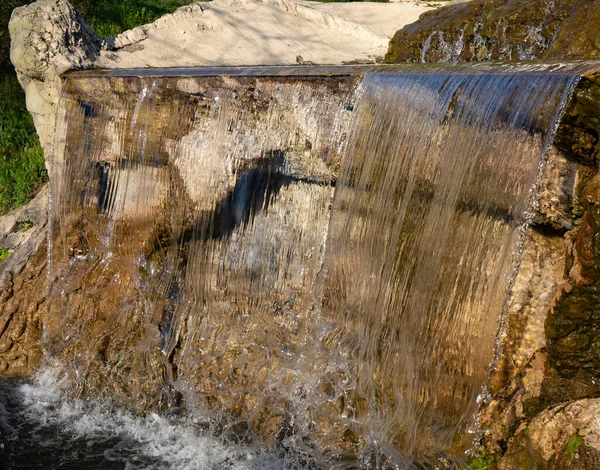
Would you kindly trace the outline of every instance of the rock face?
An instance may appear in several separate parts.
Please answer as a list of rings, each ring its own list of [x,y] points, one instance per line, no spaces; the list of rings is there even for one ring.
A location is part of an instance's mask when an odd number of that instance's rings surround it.
[[[518,470],[526,468],[547,468],[555,470],[570,468],[580,470],[600,468],[600,399],[584,399],[548,409],[536,416],[526,428],[520,429],[515,440],[513,440],[506,454],[500,461],[498,466],[499,470]]]
[[[0,245],[12,251],[11,255],[4,263],[0,264],[0,375],[20,375],[32,372],[42,357],[41,339],[46,297],[47,241],[47,212],[48,190],[47,185],[31,203],[0,218]]]
[[[591,59],[600,57],[600,37],[597,26],[600,20],[600,2],[596,0],[558,0],[550,2],[545,0],[475,0],[467,3],[453,4],[435,11],[424,14],[418,21],[398,31],[391,41],[386,58],[387,63],[501,60],[525,60],[537,58],[550,59]]]
[[[599,268],[600,264],[599,233],[600,178],[598,171],[598,125],[596,116],[600,115],[596,73],[582,79],[558,131],[553,155],[547,168],[547,181],[561,182],[553,185],[564,189],[550,191],[552,198],[543,196],[547,189],[543,187],[540,210],[553,206],[543,202],[563,199],[569,202],[536,218],[533,233],[527,244],[507,314],[507,330],[501,339],[502,355],[488,385],[490,397],[480,411],[480,421],[484,428],[483,445],[484,453],[498,455],[500,469],[531,468],[598,468],[597,444],[587,444],[582,434],[578,434],[577,413],[594,416],[600,391],[600,358],[598,342],[600,323]],[[560,420],[563,431],[557,434],[548,423],[549,418]],[[552,450],[542,450],[543,446],[550,446]],[[574,415],[571,405],[579,410]]]
[[[9,26],[11,41],[11,60],[16,70],[20,82],[26,92],[27,108],[32,115],[43,148],[47,157],[51,152],[56,110],[61,86],[59,75],[69,70],[89,67],[100,51],[102,42],[99,36],[87,25],[85,21],[66,0],[41,0],[29,5],[17,8],[13,12]]]

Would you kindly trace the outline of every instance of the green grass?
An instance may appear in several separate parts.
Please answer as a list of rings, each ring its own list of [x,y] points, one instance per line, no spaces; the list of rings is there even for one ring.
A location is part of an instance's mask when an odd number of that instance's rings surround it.
[[[3,247],[0,247],[0,265],[11,255],[10,251]]]
[[[191,4],[194,0],[167,1],[155,0],[100,0],[96,1],[84,0],[72,0],[72,4],[86,19],[92,28],[101,36],[114,36],[122,32],[140,25],[152,22],[164,14],[171,13],[181,6]]]
[[[8,73],[0,74],[0,214],[26,203],[30,200],[36,189],[47,180],[47,176],[44,164],[44,155],[39,143],[31,115],[27,111],[25,107],[25,95],[15,76]]]
[[[23,233],[34,227],[35,227],[35,223],[31,221],[23,221],[25,222],[20,222],[16,228],[16,229],[19,233]]]

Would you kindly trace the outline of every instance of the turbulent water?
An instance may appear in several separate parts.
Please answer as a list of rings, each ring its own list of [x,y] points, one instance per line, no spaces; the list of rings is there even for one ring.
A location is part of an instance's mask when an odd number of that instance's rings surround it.
[[[137,467],[208,468],[381,467],[456,466],[471,442],[477,401],[494,355],[495,340],[533,210],[544,158],[562,109],[578,79],[574,66],[530,66],[224,69],[127,71],[70,74],[62,92],[52,169],[49,315],[45,326],[46,350],[66,368],[58,388],[43,373],[35,384],[13,388],[20,419],[28,426],[53,426],[111,462]]]
[[[283,468],[305,468],[309,460],[301,454],[268,451],[249,444],[230,439],[220,430],[213,429],[214,421],[209,414],[168,413],[161,415],[151,413],[142,417],[124,409],[109,399],[84,400],[71,398],[67,392],[69,384],[59,366],[47,367],[29,383],[12,382],[1,384],[2,398],[0,405],[0,425],[4,439],[0,457],[2,468],[16,469],[53,468],[80,470],[87,469],[155,469],[174,468],[184,470],[242,470],[279,470]],[[11,452],[2,453],[5,448]]]

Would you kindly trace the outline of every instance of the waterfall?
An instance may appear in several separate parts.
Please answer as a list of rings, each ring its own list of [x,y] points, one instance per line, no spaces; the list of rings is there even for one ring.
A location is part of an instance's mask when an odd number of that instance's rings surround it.
[[[522,65],[350,67],[291,67],[81,72],[67,75],[61,97],[51,175],[49,312],[45,323],[45,352],[65,364],[72,393],[83,396],[112,396],[139,412],[180,409],[209,418],[222,435],[237,442],[263,442],[274,448],[291,450],[316,467],[454,465],[471,443],[477,402],[495,353],[495,341],[533,212],[544,160],[564,106],[578,80],[580,65]]]

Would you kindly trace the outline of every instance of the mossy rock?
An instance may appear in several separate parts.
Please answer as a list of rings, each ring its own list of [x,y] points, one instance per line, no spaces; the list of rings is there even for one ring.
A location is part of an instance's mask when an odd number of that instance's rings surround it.
[[[475,0],[467,3],[453,4],[437,10],[425,13],[418,21],[399,30],[391,40],[386,59],[387,63],[459,61],[546,59],[589,59],[600,58],[600,0],[558,0],[551,2],[544,0]]]
[[[596,175],[587,184],[582,194],[584,212],[573,235],[571,249],[568,253],[566,267],[570,288],[563,290],[546,322],[547,349],[550,361],[543,387],[544,405],[548,405],[574,399],[600,396],[600,307],[600,176]]]
[[[573,94],[569,107],[567,108],[559,126],[554,143],[566,156],[583,164],[594,168],[594,174],[600,152],[600,74],[594,73],[582,78]]]

